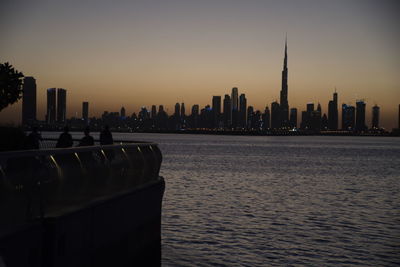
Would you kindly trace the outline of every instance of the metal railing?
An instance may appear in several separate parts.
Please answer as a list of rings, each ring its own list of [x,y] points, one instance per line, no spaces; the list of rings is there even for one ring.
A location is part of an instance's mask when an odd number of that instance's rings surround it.
[[[56,144],[58,140],[57,138],[44,138],[44,139],[40,141],[40,149],[45,149],[56,148]],[[114,144],[121,144],[119,145],[126,144],[138,144],[136,143],[145,144],[151,144],[151,142],[135,141],[118,140],[114,140]],[[80,139],[72,139],[73,143],[72,147],[78,147],[79,145]],[[100,145],[100,141],[98,140],[94,140],[95,145]]]
[[[161,152],[156,143],[143,143],[135,142],[111,145],[63,148],[48,148],[55,147],[55,140],[43,140],[41,145],[41,149],[5,152],[0,152],[0,226],[14,224],[35,219],[73,207],[88,204],[92,201],[128,191],[154,181],[158,179],[162,158]]]

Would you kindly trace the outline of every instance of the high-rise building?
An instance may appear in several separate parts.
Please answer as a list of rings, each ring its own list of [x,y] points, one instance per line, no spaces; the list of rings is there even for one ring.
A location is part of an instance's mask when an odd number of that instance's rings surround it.
[[[223,110],[224,114],[223,113],[224,121],[224,127],[226,128],[230,128],[231,126],[232,120],[232,116],[231,99],[229,95],[227,93],[224,98],[223,106]]]
[[[191,116],[190,120],[191,128],[198,128],[199,126],[199,105],[193,105],[192,108],[191,112]]]
[[[342,129],[345,130],[354,130],[355,128],[355,110],[354,106],[343,104],[342,105]]]
[[[379,129],[379,122],[380,110],[379,106],[375,105],[372,109],[372,129]]]
[[[214,128],[218,128],[219,127],[219,123],[221,115],[221,96],[213,96],[212,99],[212,106],[213,126]]]
[[[121,117],[124,118],[126,117],[126,111],[124,107],[121,107],[120,114]]]
[[[263,124],[263,116],[262,116],[263,114],[258,110],[257,109],[255,113],[254,111],[253,121],[252,124],[254,128],[254,129],[258,130],[262,130]]]
[[[145,120],[149,119],[149,112],[148,112],[146,107],[144,105],[139,112],[139,115],[138,116],[141,121],[147,121]]]
[[[57,122],[60,123],[65,123],[66,121],[66,90],[61,88],[58,88],[57,91]]]
[[[180,118],[180,105],[181,104],[177,103],[175,105],[175,111],[174,116],[178,118]]]
[[[152,120],[156,119],[157,115],[157,110],[156,105],[152,105],[151,112],[151,119],[154,119]]]
[[[232,90],[231,95],[232,107],[231,105],[232,110],[238,110],[238,89],[237,87],[233,87]]]
[[[366,105],[364,101],[360,100],[356,101],[356,131],[362,131],[366,130],[365,115],[365,111]]]
[[[199,114],[199,105],[195,104],[197,105],[193,105],[192,108],[192,114],[191,112],[192,116],[195,115],[193,116],[198,116]]]
[[[47,108],[46,121],[48,124],[52,124],[55,123],[56,119],[56,88],[50,88],[48,89],[47,90]]]
[[[159,105],[158,112],[156,118],[156,124],[157,128],[162,129],[167,129],[168,127],[168,116],[164,109],[163,105]]]
[[[185,107],[184,103],[181,103],[181,114],[180,112],[181,117],[180,120],[181,124],[181,128],[184,129],[186,128],[186,122]]]
[[[247,128],[250,129],[251,129],[255,128],[255,115],[253,106],[248,106],[247,111]]]
[[[32,77],[25,77],[24,80],[23,84],[22,113],[22,124],[24,125],[28,125],[34,123],[36,120],[36,80]]]
[[[82,119],[84,120],[85,124],[88,124],[89,112],[89,102],[83,102],[82,105]]]
[[[217,115],[221,114],[221,96],[213,96],[212,99],[212,108],[213,112]]]
[[[320,103],[318,103],[317,108],[316,110],[311,112],[310,123],[310,129],[314,131],[318,131],[321,130],[321,117],[322,111]]]
[[[324,113],[321,120],[321,130],[328,130],[328,118],[325,113]]]
[[[181,109],[180,116],[184,118],[185,116],[185,107],[184,103],[181,103]]]
[[[314,103],[307,103],[307,107],[306,105],[307,109],[307,113],[308,112],[310,113],[314,111]]]
[[[266,106],[265,109],[263,116],[263,126],[264,130],[270,128],[270,111],[268,106]]]
[[[239,126],[243,128],[246,128],[247,122],[246,118],[247,116],[247,100],[245,96],[245,94],[241,94],[239,98]]]
[[[279,111],[281,111],[279,103],[276,101],[274,101],[271,105],[271,128],[273,129],[277,129],[281,127],[281,123],[280,116],[282,113]]]
[[[280,127],[287,127],[289,123],[289,115],[288,94],[288,78],[287,57],[287,41],[285,41],[285,49],[284,60],[284,64],[282,72],[282,87],[280,93],[280,108],[281,112],[280,117]]]
[[[307,103],[306,107],[306,111],[303,111],[302,114],[302,119],[300,128],[303,129],[311,130],[315,130],[315,127],[317,127],[318,122],[317,120],[319,114],[319,118],[321,113],[320,111],[321,109],[320,104],[317,109],[318,110],[314,110],[314,103]]]
[[[290,127],[295,128],[297,128],[297,108],[291,108],[290,111]]]
[[[238,92],[238,88],[234,87],[233,89],[232,87],[231,98],[231,103],[232,101],[231,107],[232,111],[231,118],[231,123],[233,128],[237,128],[239,125],[239,111]]]
[[[309,127],[308,123],[309,119],[308,120],[309,114],[307,111],[302,111],[301,115],[301,119],[300,128],[303,129],[303,130],[308,128]]]
[[[337,130],[338,128],[338,97],[336,90],[335,93],[333,95],[333,100],[329,101],[328,108],[328,129],[331,130]]]

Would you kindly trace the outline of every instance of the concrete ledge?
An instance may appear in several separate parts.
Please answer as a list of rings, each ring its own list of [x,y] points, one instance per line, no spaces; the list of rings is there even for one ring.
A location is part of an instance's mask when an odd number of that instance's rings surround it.
[[[87,205],[71,207],[48,215],[40,222],[35,222],[21,226],[0,235],[0,253],[7,267],[20,266],[43,266],[47,267],[82,266],[132,266],[136,265],[145,266],[154,266],[161,265],[161,216],[162,200],[165,188],[165,181],[161,176],[160,178],[138,188],[94,200]]]
[[[38,267],[42,266],[42,254],[41,254],[43,246],[43,225],[39,222],[34,222],[32,223],[16,226],[11,229],[9,228],[1,233],[0,234],[0,256],[6,267],[22,267],[26,266],[33,267]]]

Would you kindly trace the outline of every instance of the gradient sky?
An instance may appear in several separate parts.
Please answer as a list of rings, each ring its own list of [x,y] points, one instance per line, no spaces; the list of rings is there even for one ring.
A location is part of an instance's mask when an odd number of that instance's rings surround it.
[[[129,115],[138,111],[141,106],[164,105],[171,115],[175,102],[184,102],[188,111],[193,104],[207,105],[211,103],[212,95],[223,95],[230,92],[232,87],[239,87],[239,93],[246,93],[248,104],[262,110],[274,100],[279,98],[285,33],[288,37],[289,106],[304,110],[307,102],[321,102],[323,112],[327,112],[327,105],[336,86],[339,96],[339,103],[355,103],[355,99],[365,99],[367,106],[367,122],[370,127],[371,108],[375,103],[381,107],[381,125],[390,129],[396,126],[400,101],[400,18],[400,1],[337,0],[279,1],[255,0],[240,1],[230,0],[94,1],[32,1],[6,0],[0,4],[0,31],[2,35],[0,46],[0,62],[9,62],[27,76],[35,76],[38,88],[38,119],[44,120],[46,101],[46,89],[52,87],[67,88],[67,116],[81,116],[82,101],[90,101],[90,116],[99,116],[105,110],[118,112],[123,105]],[[0,122],[20,123],[22,101],[0,112]]]

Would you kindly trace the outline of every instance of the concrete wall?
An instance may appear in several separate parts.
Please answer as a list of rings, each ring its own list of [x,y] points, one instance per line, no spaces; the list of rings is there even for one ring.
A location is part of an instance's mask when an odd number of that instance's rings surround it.
[[[63,266],[147,266],[161,265],[161,216],[162,200],[165,187],[164,179],[160,177],[160,179],[130,191],[96,200],[84,206],[71,207],[59,213],[47,214],[41,223],[34,223],[29,226],[26,231],[16,231],[7,238],[0,237],[0,251],[6,266],[44,266],[48,267]],[[27,255],[32,260],[21,260],[19,256]]]

